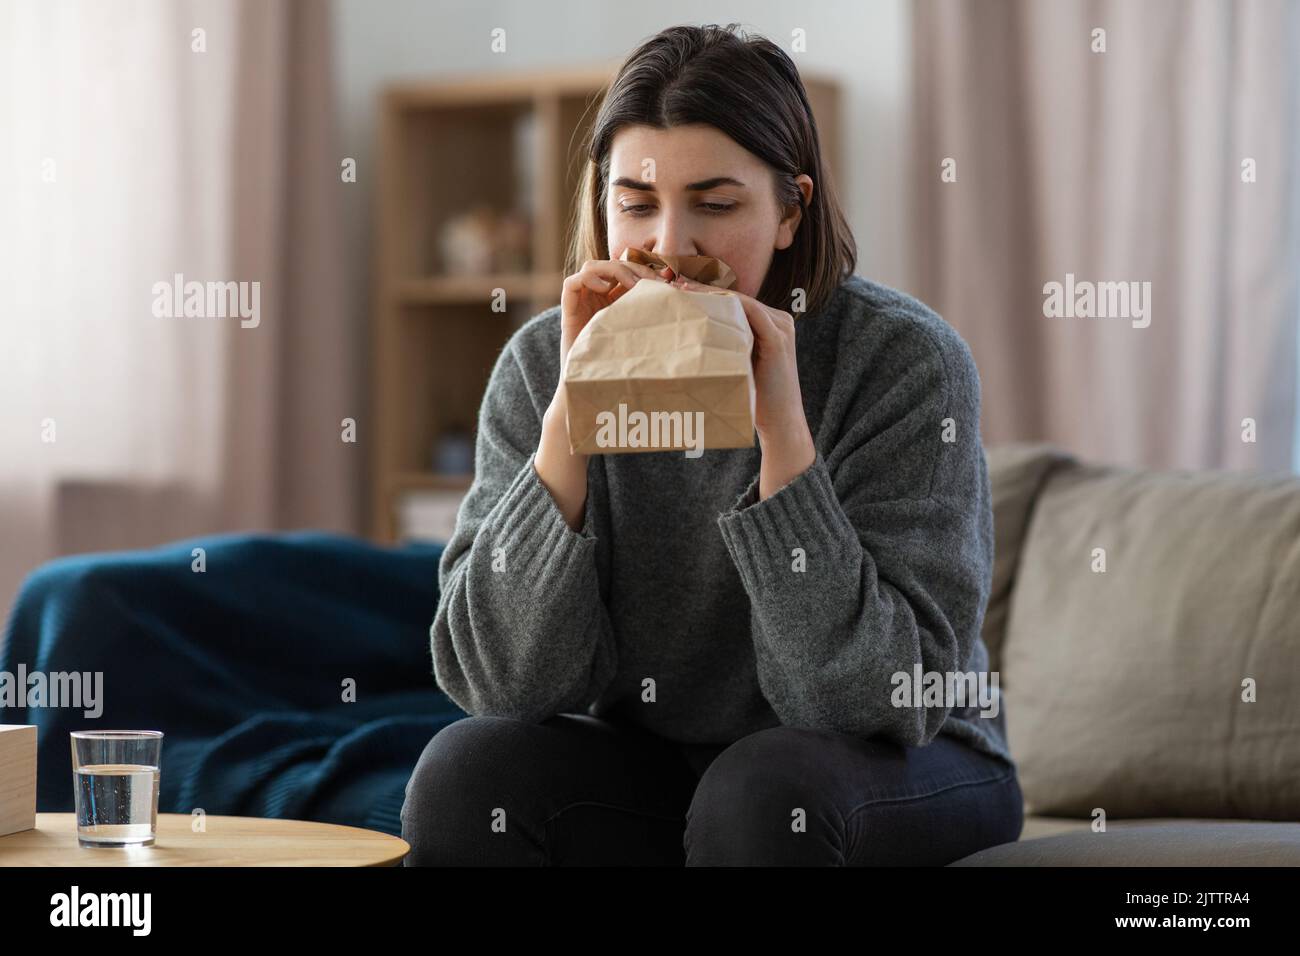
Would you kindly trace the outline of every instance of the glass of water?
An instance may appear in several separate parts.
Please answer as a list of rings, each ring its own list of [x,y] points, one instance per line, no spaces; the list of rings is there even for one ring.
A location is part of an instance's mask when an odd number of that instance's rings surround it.
[[[146,846],[155,843],[163,732],[149,730],[71,731],[78,839],[81,846],[113,847]]]

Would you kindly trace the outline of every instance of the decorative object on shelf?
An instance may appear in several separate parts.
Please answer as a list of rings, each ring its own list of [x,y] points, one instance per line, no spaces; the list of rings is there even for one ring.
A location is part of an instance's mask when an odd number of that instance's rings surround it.
[[[531,267],[531,222],[527,214],[519,210],[511,210],[502,216],[497,223],[495,272],[527,272]]]
[[[528,214],[515,208],[502,213],[486,203],[478,203],[469,209],[446,219],[439,231],[439,245],[444,273],[448,275],[482,275],[497,272],[527,272],[531,267],[531,222]]]
[[[439,433],[434,443],[433,470],[437,473],[447,475],[468,475],[473,473],[474,463],[474,448],[472,432],[461,425],[454,425],[446,428]]]
[[[444,272],[449,275],[484,274],[491,271],[492,252],[493,210],[485,204],[480,204],[468,211],[449,217],[442,225],[440,231],[440,247]]]

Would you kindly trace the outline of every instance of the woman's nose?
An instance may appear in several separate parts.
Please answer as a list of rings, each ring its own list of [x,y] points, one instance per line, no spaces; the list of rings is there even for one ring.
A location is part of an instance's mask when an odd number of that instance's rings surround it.
[[[695,245],[682,227],[683,225],[677,217],[670,213],[665,213],[661,219],[658,234],[653,241],[652,251],[660,255],[688,256],[700,254],[695,249]]]
[[[689,244],[681,244],[669,243],[667,244],[657,245],[650,251],[657,255],[669,255],[678,257],[695,256],[702,254],[695,250],[694,246]]]

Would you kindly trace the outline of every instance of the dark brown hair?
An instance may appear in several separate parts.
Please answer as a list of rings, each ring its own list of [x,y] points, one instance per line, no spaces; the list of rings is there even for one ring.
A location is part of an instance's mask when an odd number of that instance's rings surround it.
[[[806,313],[813,314],[826,305],[838,285],[856,270],[856,244],[840,206],[822,158],[817,128],[801,78],[789,56],[769,39],[737,33],[738,23],[725,26],[674,26],[661,31],[630,54],[611,83],[583,145],[587,158],[565,266],[566,275],[577,271],[587,259],[609,259],[605,198],[610,172],[610,150],[615,133],[626,124],[641,124],[660,129],[697,122],[713,126],[769,165],[775,173],[777,199],[782,208],[799,204],[804,211],[790,247],[775,251],[757,299],[767,305],[789,311],[794,289],[804,289]],[[814,181],[812,201],[806,205],[794,178],[804,172]]]

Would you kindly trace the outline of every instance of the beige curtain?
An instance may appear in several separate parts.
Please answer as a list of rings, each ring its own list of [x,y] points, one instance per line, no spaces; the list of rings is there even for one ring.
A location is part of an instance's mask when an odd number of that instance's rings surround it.
[[[0,10],[0,160],[6,163],[0,231],[0,405],[0,606],[6,606],[24,574],[45,558],[67,552],[135,547],[199,533],[308,526],[349,532],[359,527],[358,487],[367,426],[358,403],[362,325],[346,312],[340,212],[342,150],[335,139],[328,5],[310,0],[110,3],[14,0]],[[260,283],[260,322],[254,327],[235,317],[158,317],[154,284],[173,283],[178,272],[187,281]],[[357,419],[358,442],[342,442],[340,421]]]
[[[1021,440],[1050,440],[1088,458],[1133,466],[1289,470],[1295,453],[1300,259],[1300,4],[1292,0],[1146,0],[1142,3],[922,0],[915,5],[914,54],[917,294],[947,318],[970,344],[982,375],[984,444]],[[1069,281],[1080,282],[1150,282],[1148,318],[1116,301],[1108,316],[1045,316],[1045,283]],[[956,182],[940,179],[946,159],[955,160]],[[1243,163],[1253,163],[1255,182],[1243,182]]]

